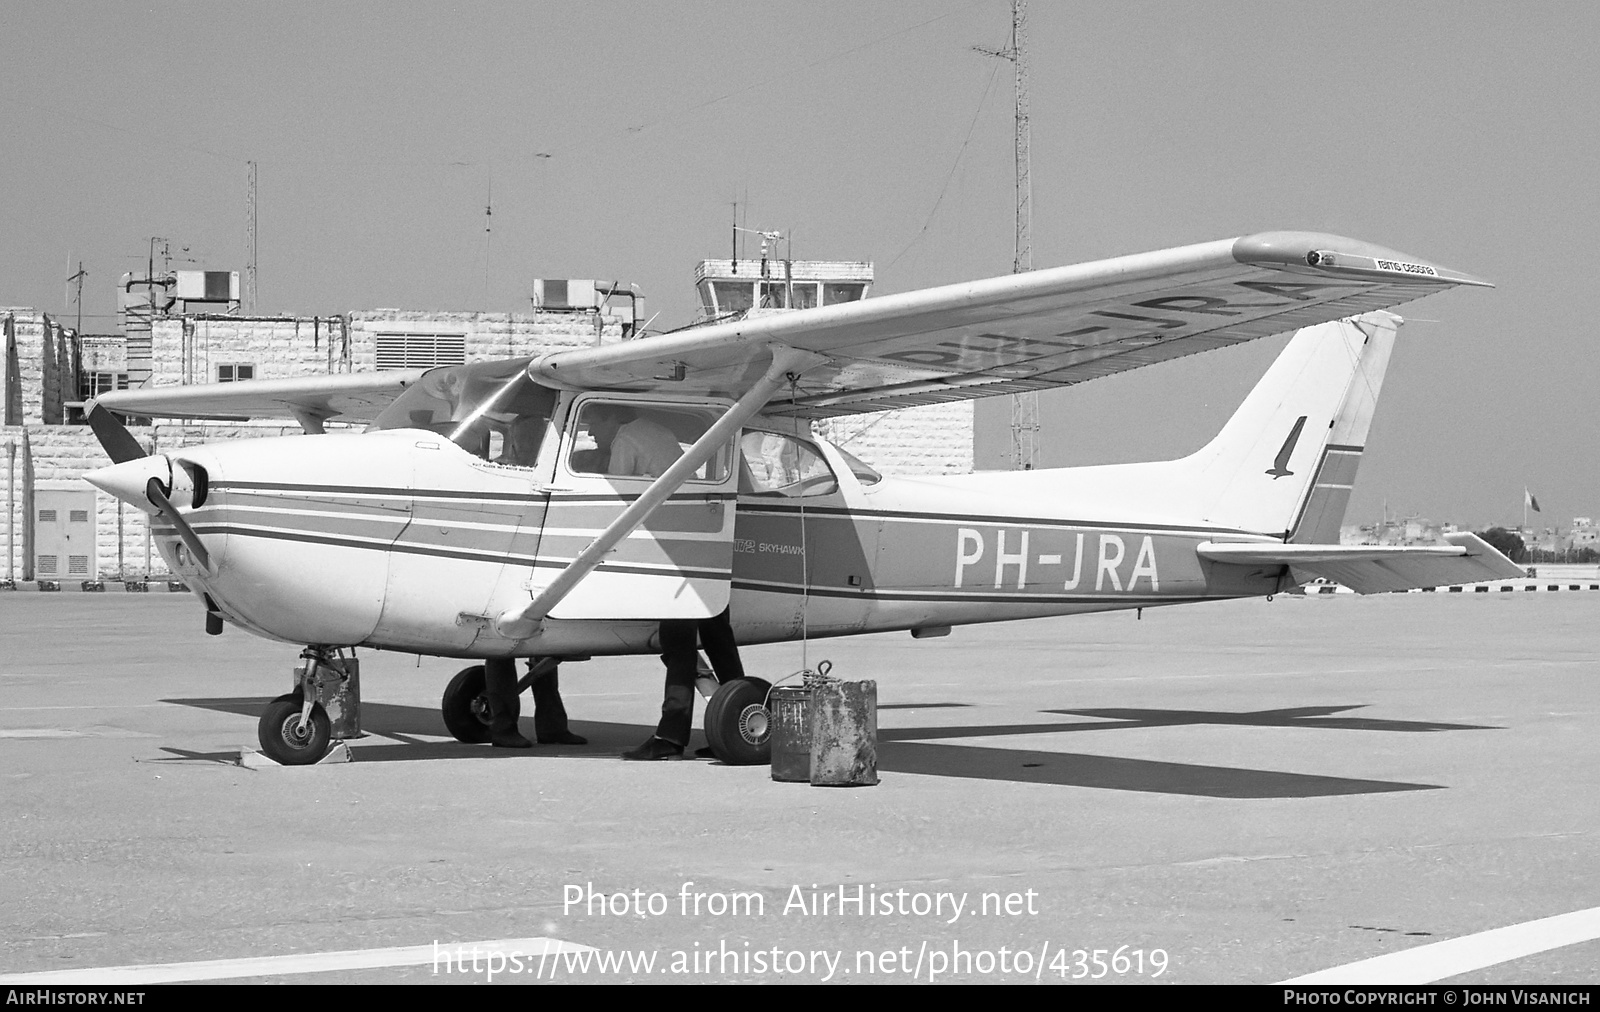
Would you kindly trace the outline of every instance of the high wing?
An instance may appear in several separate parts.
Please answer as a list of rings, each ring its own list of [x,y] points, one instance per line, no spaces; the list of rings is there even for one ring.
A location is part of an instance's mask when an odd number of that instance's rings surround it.
[[[167,416],[230,420],[269,417],[295,417],[310,431],[319,431],[324,420],[370,421],[410,385],[420,379],[426,369],[313,376],[223,383],[164,386],[104,393],[95,399],[98,405],[124,415]]]
[[[764,413],[823,417],[1067,386],[1195,353],[1395,305],[1459,285],[1488,286],[1468,275],[1358,240],[1312,232],[1272,232],[809,309],[773,313],[594,348],[548,353],[529,366],[534,379],[556,387],[711,394],[739,398],[759,381],[778,346],[819,356],[772,398]],[[102,394],[96,403],[120,414],[225,419],[293,416],[310,432],[329,419],[369,420],[424,372],[414,370],[149,388]]]
[[[1489,286],[1479,279],[1358,240],[1311,232],[1271,232],[1088,263],[697,327],[647,339],[544,355],[529,368],[537,380],[568,388],[678,391],[737,395],[756,382],[777,344],[827,357],[774,396],[765,413],[830,416],[1066,386],[1166,360],[1402,303],[1458,285]]]
[[[1457,533],[1444,536],[1449,545],[1406,547],[1269,544],[1235,544],[1203,543],[1196,549],[1202,557],[1230,565],[1290,566],[1299,582],[1322,576],[1364,594],[1524,577],[1527,573],[1473,533]]]

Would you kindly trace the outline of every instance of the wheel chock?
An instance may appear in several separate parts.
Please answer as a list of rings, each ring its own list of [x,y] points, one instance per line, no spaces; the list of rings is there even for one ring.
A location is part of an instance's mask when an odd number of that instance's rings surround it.
[[[239,750],[237,764],[241,767],[251,769],[261,769],[278,767],[282,765],[259,751],[248,747],[244,747]]]
[[[239,767],[254,769],[283,768],[283,765],[256,749],[248,747],[241,747],[236,763]],[[347,743],[343,741],[335,741],[325,756],[312,765],[346,763],[351,762],[353,757]]]

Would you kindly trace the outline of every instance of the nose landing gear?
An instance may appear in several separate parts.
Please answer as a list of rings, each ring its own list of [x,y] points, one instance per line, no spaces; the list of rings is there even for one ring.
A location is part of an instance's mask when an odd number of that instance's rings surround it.
[[[360,737],[359,714],[359,661],[333,648],[311,646],[301,653],[302,663],[294,669],[295,691],[272,700],[258,722],[258,740],[263,754],[282,765],[306,765],[316,763],[327,755],[331,741]]]
[[[319,703],[307,701],[300,692],[279,696],[271,702],[261,716],[258,728],[258,737],[262,752],[270,758],[283,765],[301,765],[315,763],[327,753],[331,737],[330,723],[325,710]]]

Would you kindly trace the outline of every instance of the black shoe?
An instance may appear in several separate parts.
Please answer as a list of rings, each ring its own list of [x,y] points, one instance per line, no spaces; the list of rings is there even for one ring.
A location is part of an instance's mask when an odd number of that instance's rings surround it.
[[[516,730],[491,734],[491,742],[494,747],[518,749],[527,749],[533,747],[533,743],[523,736]]]
[[[544,745],[556,744],[563,745],[584,745],[588,743],[588,739],[574,733],[569,730],[562,730],[557,732],[542,734],[538,735],[537,740],[539,744]]]
[[[656,761],[682,758],[684,747],[658,737],[653,736],[640,746],[621,754],[622,759],[632,761]]]
[[[716,754],[710,746],[705,746],[695,750],[694,757],[701,759],[713,759],[717,758]]]

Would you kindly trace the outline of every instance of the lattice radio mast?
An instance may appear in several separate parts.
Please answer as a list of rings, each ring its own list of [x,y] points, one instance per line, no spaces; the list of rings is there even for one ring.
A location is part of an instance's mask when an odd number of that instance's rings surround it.
[[[246,247],[246,266],[242,299],[242,313],[246,316],[254,315],[256,308],[257,284],[257,166],[255,161],[247,161]]]
[[[1012,0],[1012,33],[1009,47],[1000,51],[974,47],[986,55],[1009,60],[1014,64],[1015,80],[1015,236],[1013,273],[1032,271],[1031,240],[1031,205],[1029,101],[1027,82],[1026,23],[1026,0]],[[1014,469],[1031,470],[1036,466],[1039,425],[1037,392],[1029,392],[1012,395],[1012,460]]]

